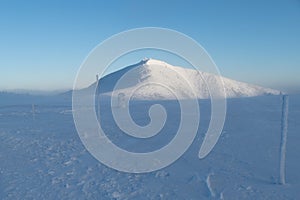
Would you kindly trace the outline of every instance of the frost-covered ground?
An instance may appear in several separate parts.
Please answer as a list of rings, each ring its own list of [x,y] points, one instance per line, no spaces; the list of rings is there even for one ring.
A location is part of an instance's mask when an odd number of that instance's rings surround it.
[[[289,127],[287,149],[287,185],[276,184],[278,180],[281,104],[281,99],[277,96],[260,97],[228,100],[228,106],[227,117],[221,138],[211,153],[204,160],[199,160],[197,156],[210,117],[209,101],[201,101],[201,120],[197,138],[187,152],[180,159],[170,166],[162,170],[146,174],[130,174],[118,172],[103,165],[91,156],[83,146],[75,130],[70,103],[40,103],[35,106],[36,113],[34,119],[31,112],[32,106],[28,104],[24,105],[1,105],[0,110],[0,199],[123,199],[223,199],[300,199],[300,161],[299,157],[300,147],[300,96],[295,95],[290,97]],[[168,122],[157,140],[142,141],[138,140],[130,140],[124,136],[112,121],[108,109],[103,106],[102,119],[102,124],[114,143],[134,151],[148,151],[162,146],[171,139],[177,129],[179,118],[179,112],[177,103],[173,101],[164,101],[169,115]],[[131,104],[132,115],[138,124],[144,124],[148,123],[147,107],[152,102],[143,102],[139,101]]]

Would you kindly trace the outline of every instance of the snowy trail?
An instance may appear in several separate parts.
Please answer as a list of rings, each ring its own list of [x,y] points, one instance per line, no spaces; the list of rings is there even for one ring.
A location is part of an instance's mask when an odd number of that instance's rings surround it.
[[[299,124],[300,114],[299,96],[291,97],[290,104],[289,129],[287,147],[287,186],[282,186],[277,184],[279,172],[280,114],[280,98],[275,96],[243,99],[231,99],[228,103],[228,113],[226,123],[221,137],[215,148],[209,156],[203,160],[199,160],[197,154],[204,135],[209,118],[209,105],[206,101],[201,106],[201,120],[199,133],[193,144],[183,157],[172,165],[160,171],[147,174],[130,174],[118,172],[103,165],[93,158],[84,148],[76,132],[69,106],[36,106],[36,115],[34,121],[31,112],[31,106],[5,107],[0,107],[0,199],[142,199],[211,199],[212,195],[207,186],[207,177],[213,170],[214,174],[210,178],[210,186],[215,194],[214,199],[297,199],[300,195],[300,161],[298,157],[300,146]],[[144,112],[138,107],[145,107],[142,103],[133,106],[139,120],[145,124]],[[106,124],[107,130],[112,130],[119,134],[114,124]],[[124,137],[112,136],[117,144],[124,141]],[[140,147],[134,140],[128,143],[128,149],[133,146]],[[173,130],[174,126],[169,126],[163,131],[167,133]],[[169,123],[176,123],[178,119],[173,118]],[[108,117],[104,121],[109,122],[111,115],[104,115]],[[170,105],[171,111],[176,106]]]

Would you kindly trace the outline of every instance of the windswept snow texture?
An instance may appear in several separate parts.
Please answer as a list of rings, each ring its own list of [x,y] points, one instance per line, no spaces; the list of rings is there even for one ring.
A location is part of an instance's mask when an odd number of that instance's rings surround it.
[[[92,157],[82,144],[75,129],[70,104],[60,105],[56,103],[39,104],[35,105],[35,117],[33,118],[31,105],[22,105],[0,106],[0,200],[37,199],[87,199],[120,200],[133,199],[138,200],[157,199],[178,200],[189,199],[193,200],[206,199],[280,199],[300,199],[300,162],[299,158],[300,146],[300,96],[290,96],[289,129],[287,147],[287,158],[286,171],[287,185],[278,185],[279,171],[280,123],[281,117],[281,100],[279,96],[267,96],[262,97],[233,99],[228,99],[228,111],[224,129],[219,141],[211,153],[203,160],[198,160],[198,152],[210,119],[210,103],[207,99],[199,101],[201,109],[201,120],[198,134],[194,142],[185,154],[180,159],[170,166],[158,171],[146,174],[132,174],[119,172],[105,166]],[[122,133],[113,121],[109,108],[109,102],[103,102],[101,116],[103,127],[108,136],[115,144],[138,152],[152,150],[160,147],[167,143],[173,136],[178,126],[179,119],[178,101],[133,101],[130,106],[131,113],[135,121],[142,126],[149,122],[148,109],[151,104],[158,103],[165,105],[168,115],[168,120],[166,126],[158,136],[157,141],[153,140],[142,143],[138,140],[134,140]]]
[[[109,94],[113,91],[116,84],[122,76],[126,75],[127,77],[120,85],[115,92],[115,96],[121,93],[126,96],[130,97],[131,92],[135,90],[133,99],[155,100],[166,99],[186,99],[193,98],[206,99],[210,98],[210,94],[213,93],[223,97],[222,94],[226,93],[226,97],[230,98],[241,97],[249,97],[267,95],[279,95],[279,91],[245,83],[240,82],[209,73],[197,71],[198,70],[173,66],[162,61],[152,59],[148,59],[108,75],[104,77],[100,80],[100,92]],[[209,90],[208,86],[215,86]],[[95,87],[94,83],[91,87]]]

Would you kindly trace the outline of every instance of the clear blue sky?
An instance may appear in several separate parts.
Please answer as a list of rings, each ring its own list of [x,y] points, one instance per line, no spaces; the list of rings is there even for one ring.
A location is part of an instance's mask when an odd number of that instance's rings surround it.
[[[217,64],[223,76],[243,81],[279,89],[291,89],[300,88],[300,0],[294,0],[257,0],[217,1],[213,0],[201,1],[176,1],[172,0],[136,1],[67,1],[26,1],[2,0],[0,4],[0,90],[21,89],[50,90],[71,88],[78,68],[87,55],[97,44],[116,33],[134,28],[151,26],[168,28],[176,30],[186,34],[198,41],[208,52]]]

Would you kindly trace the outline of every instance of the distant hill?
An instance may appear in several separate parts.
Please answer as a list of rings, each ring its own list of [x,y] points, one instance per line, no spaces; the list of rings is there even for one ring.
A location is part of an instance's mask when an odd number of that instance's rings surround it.
[[[112,91],[114,91],[114,95],[121,94],[127,96],[131,96],[131,93],[134,91],[132,98],[137,99],[175,99],[175,92],[177,97],[185,99],[191,98],[195,96],[200,99],[205,99],[210,98],[210,92],[207,85],[217,85],[225,91],[228,98],[251,97],[269,95],[276,95],[280,94],[280,91],[237,81],[223,77],[217,75],[186,68],[173,66],[162,61],[151,59],[147,59],[135,64],[103,77],[100,81],[100,86],[99,90],[101,94],[113,95]],[[118,88],[114,89],[118,81],[122,81]],[[94,83],[88,88],[95,88],[96,84]],[[220,85],[223,81],[224,85]]]

